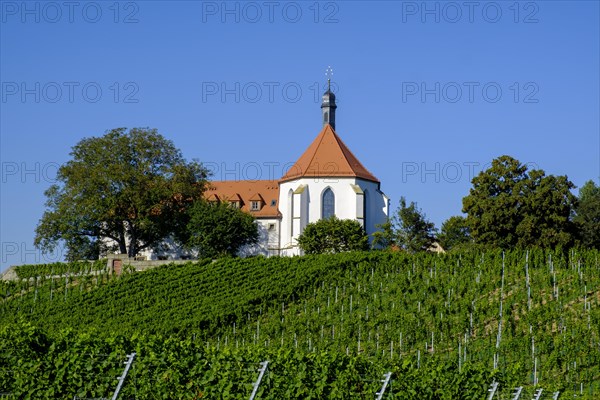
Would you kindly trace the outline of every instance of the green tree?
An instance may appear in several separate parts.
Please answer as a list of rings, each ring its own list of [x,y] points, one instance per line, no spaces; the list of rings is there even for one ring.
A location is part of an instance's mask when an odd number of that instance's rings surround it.
[[[435,225],[429,221],[421,210],[417,207],[416,203],[412,202],[408,206],[405,198],[401,197],[398,208],[393,216],[385,223],[378,226],[381,229],[373,234],[374,239],[373,242],[374,247],[386,248],[395,246],[403,250],[411,252],[415,252],[428,250],[432,246],[435,241]]]
[[[392,221],[389,218],[385,223],[376,225],[379,229],[372,234],[373,238],[372,246],[376,249],[386,249],[391,247],[396,244],[396,235]]]
[[[399,207],[393,220],[393,224],[395,228],[395,244],[402,249],[411,252],[425,251],[429,249],[435,241],[435,226],[432,222],[428,221],[425,214],[418,208],[416,203],[412,202],[408,206],[404,197],[401,197]]]
[[[574,220],[577,225],[580,243],[584,246],[587,247],[600,249],[600,187],[590,180],[583,185],[579,191],[579,201],[576,210],[576,215]]]
[[[314,223],[308,224],[302,233],[298,238],[298,243],[301,249],[307,254],[336,253],[347,251],[358,251],[368,249],[368,237],[359,222],[347,219],[341,220],[334,217],[320,220]]]
[[[258,229],[253,216],[224,202],[210,202],[203,200],[196,202],[189,211],[189,221],[184,235],[179,235],[179,240],[188,247],[197,251],[200,257],[210,257],[235,256],[243,246],[255,244],[259,236]]]
[[[104,136],[83,139],[72,148],[71,160],[60,167],[57,174],[58,183],[53,185],[45,192],[47,209],[36,228],[35,245],[45,251],[51,251],[63,240],[73,258],[81,255],[75,246],[86,245],[87,249],[115,250],[133,257],[146,248],[154,247],[167,237],[174,234],[185,225],[185,210],[201,197],[205,187],[207,172],[198,162],[186,162],[177,148],[154,129],[135,128],[128,131],[123,127],[106,132]]]
[[[575,186],[564,176],[546,176],[543,170],[534,170],[528,171],[527,167],[514,158],[505,155],[493,160],[490,168],[473,178],[469,194],[463,200],[463,212],[467,213],[466,222],[476,243],[504,248],[533,246],[544,247],[569,246],[573,243],[575,230],[572,217],[576,199],[569,190]]]
[[[469,228],[464,217],[460,216],[452,216],[442,224],[440,233],[438,236],[438,240],[442,248],[447,251],[472,242]]]

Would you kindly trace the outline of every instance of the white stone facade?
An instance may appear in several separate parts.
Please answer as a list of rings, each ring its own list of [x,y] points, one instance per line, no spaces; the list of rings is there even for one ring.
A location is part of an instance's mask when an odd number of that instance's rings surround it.
[[[349,219],[356,220],[362,225],[369,236],[378,229],[376,225],[386,223],[389,213],[389,200],[385,194],[381,192],[378,183],[356,178],[331,177],[327,178],[310,177],[282,183],[280,185],[280,194],[279,201],[281,216],[281,255],[289,256],[302,254],[297,244],[297,239],[308,223],[312,223],[321,219],[323,214],[323,194],[328,188],[333,192],[335,200],[335,216],[339,219]]]

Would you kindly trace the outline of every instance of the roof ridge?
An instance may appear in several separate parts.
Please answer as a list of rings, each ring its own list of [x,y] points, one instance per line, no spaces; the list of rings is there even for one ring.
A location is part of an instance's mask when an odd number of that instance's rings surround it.
[[[355,162],[367,172],[372,175],[374,176],[360,161],[358,158],[352,151],[345,143],[338,134],[334,131],[334,136],[343,153],[347,152],[351,155]],[[346,154],[344,154],[345,157],[350,167],[353,172],[358,174],[354,167],[347,158]]]
[[[331,126],[328,124],[323,127],[323,128],[319,136],[320,136],[320,140],[316,146],[315,150],[312,155],[311,159],[309,161],[308,166],[312,165],[313,161],[316,156],[317,152],[321,145],[325,137],[326,131],[327,133],[327,128]],[[300,171],[300,176],[301,176],[308,172],[309,171]],[[319,172],[318,170],[317,173]]]

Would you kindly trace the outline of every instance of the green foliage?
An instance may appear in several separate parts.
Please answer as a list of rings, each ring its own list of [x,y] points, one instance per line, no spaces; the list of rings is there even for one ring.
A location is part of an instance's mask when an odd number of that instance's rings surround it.
[[[233,258],[167,266],[119,277],[97,276],[0,282],[0,357],[0,389],[39,398],[109,397],[126,354],[136,350],[138,358],[125,387],[124,399],[136,390],[138,398],[193,398],[201,392],[206,397],[248,398],[258,361],[268,360],[272,363],[261,389],[261,398],[372,398],[383,372],[393,371],[393,399],[480,399],[493,379],[500,381],[504,399],[514,386],[525,385],[528,396],[533,390],[531,378],[535,358],[540,385],[547,392],[561,389],[561,396],[593,399],[599,392],[586,392],[592,383],[600,381],[600,354],[597,350],[600,336],[600,252],[594,251],[535,250],[453,252],[448,254],[392,252],[357,252],[285,258]],[[496,348],[501,298],[503,311],[500,345]],[[584,397],[572,391],[583,382]],[[495,353],[499,359],[497,371],[492,368]],[[501,297],[499,286],[505,281]]]
[[[297,240],[300,247],[306,254],[312,254],[335,253],[351,251],[358,251],[368,249],[368,238],[362,226],[357,221],[347,219],[341,220],[333,216],[333,217],[317,221],[317,222],[308,224]]]
[[[105,270],[107,265],[106,258],[94,261],[78,261],[66,263],[60,262],[45,264],[32,264],[16,266],[14,268],[17,275],[20,279],[26,279],[47,276],[70,274],[78,274],[87,273]]]
[[[377,225],[378,230],[372,234],[373,240],[373,248],[378,249],[387,249],[395,244],[395,239],[396,235],[394,231],[394,226],[389,218],[385,223]]]
[[[253,216],[224,202],[210,202],[202,200],[194,203],[189,212],[189,218],[184,237],[180,237],[187,247],[196,250],[201,257],[210,257],[235,256],[243,246],[255,244],[259,238],[258,229]]]
[[[412,202],[408,206],[405,198],[401,197],[399,206],[394,216],[388,221],[380,226],[380,231],[374,234],[374,246],[384,248],[392,246],[396,246],[401,249],[412,253],[427,250],[432,246],[435,240],[435,228],[434,224],[427,220],[423,212],[417,207],[416,203]]]
[[[518,247],[525,248],[530,246],[543,247],[569,247],[574,243],[575,229],[572,219],[573,211],[577,201],[570,191],[574,186],[565,176],[546,176],[543,170],[529,170],[513,157],[502,156],[493,160],[490,168],[472,179],[473,186],[470,190],[469,195],[463,198],[463,212],[467,213],[466,221],[476,243],[504,248]]]
[[[464,217],[460,216],[452,216],[442,224],[440,233],[438,236],[438,240],[442,248],[447,251],[466,245],[472,242],[469,228]]]
[[[87,258],[89,252],[97,253],[103,240],[110,239],[116,243],[115,249],[132,257],[142,250],[153,246],[182,227],[186,221],[181,221],[185,210],[195,200],[201,198],[207,173],[203,167],[195,162],[186,162],[177,148],[154,129],[135,128],[128,131],[123,127],[107,132],[104,136],[82,139],[71,151],[72,159],[60,167],[57,174],[58,184],[52,185],[45,193],[47,200],[47,208],[36,229],[35,245],[46,251],[52,251],[62,240],[68,246],[70,259]],[[83,245],[86,250],[82,256],[78,247]]]
[[[579,202],[576,211],[576,215],[574,220],[578,227],[580,244],[588,248],[593,248],[600,249],[600,187],[590,180],[583,185],[579,192]]]
[[[113,334],[107,338],[67,331],[51,336],[29,325],[19,323],[11,329],[0,330],[0,350],[2,365],[11,365],[10,373],[0,369],[0,392],[11,393],[16,398],[109,398],[116,388],[126,355],[136,351],[136,356],[120,393],[121,398],[158,399],[248,399],[252,389],[252,382],[256,379],[259,361],[269,360],[268,370],[261,383],[258,393],[259,398],[267,400],[294,399],[373,399],[381,386],[380,380],[384,371],[392,371],[392,384],[386,391],[386,399],[464,399],[479,398],[493,378],[503,382],[502,376],[493,375],[485,368],[467,365],[458,373],[456,363],[442,361],[418,368],[414,363],[398,359],[394,362],[383,360],[373,360],[363,355],[349,355],[331,352],[306,352],[295,349],[250,347],[245,349],[206,347],[203,342],[150,335],[142,335],[129,339]]]

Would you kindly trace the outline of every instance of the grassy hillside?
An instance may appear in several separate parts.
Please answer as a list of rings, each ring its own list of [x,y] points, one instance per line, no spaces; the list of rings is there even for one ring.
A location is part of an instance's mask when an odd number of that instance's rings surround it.
[[[387,370],[396,372],[396,388],[401,387],[401,376],[412,376],[412,386],[397,391],[405,393],[425,385],[466,398],[480,398],[492,376],[501,382],[505,399],[514,385],[526,385],[532,393],[534,379],[547,390],[569,391],[582,388],[589,399],[600,394],[593,385],[600,380],[600,263],[598,251],[555,253],[538,250],[527,253],[518,251],[503,253],[444,255],[372,252],[308,257],[234,259],[169,266],[115,278],[104,276],[25,281],[1,286],[0,326],[13,327],[28,322],[48,332],[53,342],[66,327],[79,335],[87,333],[104,342],[157,334],[189,344],[188,355],[200,350],[243,357],[276,359],[282,365],[289,361],[281,351],[294,352],[286,357],[341,357],[348,363],[365,362],[364,376],[377,377]],[[321,358],[299,363],[305,368],[314,368],[314,363],[332,366]],[[335,379],[324,378],[327,391],[337,384]],[[137,338],[123,348],[144,347]],[[458,379],[469,370],[476,381]],[[445,398],[424,393],[420,398]]]

